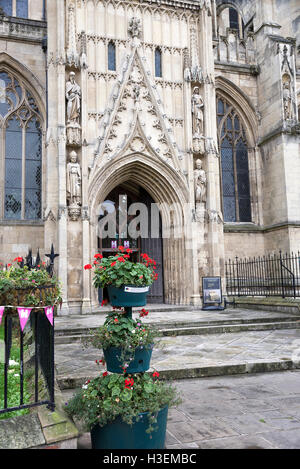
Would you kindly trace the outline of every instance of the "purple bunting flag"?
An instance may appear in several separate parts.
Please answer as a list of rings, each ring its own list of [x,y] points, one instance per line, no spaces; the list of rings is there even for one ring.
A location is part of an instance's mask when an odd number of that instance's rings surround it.
[[[20,324],[22,332],[23,332],[28,320],[30,316],[30,314],[32,310],[32,308],[17,308],[17,309],[19,316],[20,320]]]
[[[52,306],[48,307],[44,307],[45,313],[48,319],[52,326],[53,326],[53,315],[54,307]]]

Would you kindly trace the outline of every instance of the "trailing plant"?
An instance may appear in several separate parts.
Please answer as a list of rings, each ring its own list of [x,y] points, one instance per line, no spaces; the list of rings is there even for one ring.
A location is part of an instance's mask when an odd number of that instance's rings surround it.
[[[93,265],[87,264],[84,268],[87,270],[94,269],[94,274],[93,283],[96,288],[103,288],[110,285],[114,286],[118,288],[124,285],[145,286],[150,286],[158,278],[158,274],[156,272],[156,262],[146,254],[141,255],[142,262],[134,262],[130,261],[130,254],[132,254],[132,249],[126,249],[122,246],[119,246],[118,251],[116,255],[105,258],[100,254],[95,254]]]
[[[84,340],[85,346],[92,346],[98,349],[107,349],[111,347],[121,348],[122,350],[121,354],[119,357],[125,368],[134,359],[134,353],[137,348],[153,348],[154,340],[158,333],[154,327],[143,323],[140,317],[144,317],[148,315],[148,311],[141,309],[139,319],[128,318],[125,311],[114,311],[108,314],[106,319],[104,325],[95,330],[91,330],[89,337]]]
[[[97,425],[102,427],[120,417],[122,421],[130,425],[139,420],[141,413],[149,413],[149,422],[147,433],[154,432],[157,419],[157,412],[167,406],[172,406],[177,405],[181,402],[178,397],[176,389],[169,385],[158,380],[159,373],[155,372],[151,374],[109,374],[105,371],[103,375],[85,383],[82,388],[71,400],[66,406],[66,410],[69,415],[83,421],[87,430],[90,430]]]
[[[26,266],[22,266],[22,258],[16,258],[13,264],[8,264],[7,268],[0,269],[0,305],[6,305],[19,306],[17,305],[28,306],[51,305],[60,301],[60,284],[55,276],[51,277],[47,271],[44,265],[31,270]]]

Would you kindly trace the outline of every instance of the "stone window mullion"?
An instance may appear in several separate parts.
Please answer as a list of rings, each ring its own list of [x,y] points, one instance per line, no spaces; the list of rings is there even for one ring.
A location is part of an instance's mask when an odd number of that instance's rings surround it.
[[[25,218],[25,202],[26,186],[25,188],[26,180],[26,150],[25,152],[26,146],[26,128],[24,124],[22,126],[22,204],[21,219],[24,220]]]

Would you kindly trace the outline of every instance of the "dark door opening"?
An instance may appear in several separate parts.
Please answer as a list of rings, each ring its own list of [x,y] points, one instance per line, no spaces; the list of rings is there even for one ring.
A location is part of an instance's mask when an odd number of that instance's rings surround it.
[[[151,287],[148,296],[148,303],[154,303],[158,304],[164,303],[164,287],[163,254],[162,231],[161,217],[159,215],[159,237],[151,238],[151,204],[155,203],[149,194],[143,189],[130,183],[126,183],[119,186],[111,192],[101,206],[101,212],[99,215],[99,220],[110,213],[113,217],[116,210],[116,231],[112,236],[98,237],[98,250],[105,258],[116,253],[118,246],[122,245],[126,248],[128,247],[134,252],[131,256],[131,261],[138,262],[141,260],[141,254],[146,253],[157,262],[156,271],[158,274],[158,279]],[[127,214],[127,212],[132,203],[142,203],[147,207],[148,213],[148,236],[132,238],[128,235],[128,226],[134,217]],[[99,301],[108,299],[107,291],[104,289],[99,291]],[[124,207],[128,207],[126,213]]]

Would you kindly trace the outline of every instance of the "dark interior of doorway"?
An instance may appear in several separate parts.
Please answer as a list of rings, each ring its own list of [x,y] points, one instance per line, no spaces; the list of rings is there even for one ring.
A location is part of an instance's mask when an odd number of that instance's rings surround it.
[[[124,245],[132,250],[131,260],[138,263],[141,259],[141,254],[146,253],[156,261],[157,266],[158,280],[151,286],[148,298],[148,303],[153,304],[160,304],[164,303],[164,283],[163,260],[163,250],[162,233],[161,216],[160,218],[159,237],[151,238],[151,204],[155,203],[146,190],[139,186],[127,182],[115,188],[106,198],[101,207],[102,209],[99,215],[99,220],[106,215],[114,207],[116,211],[117,227],[116,232],[114,237],[104,238],[98,237],[98,250],[105,258],[116,253],[116,246]],[[123,235],[119,236],[120,231],[118,224],[119,219],[118,214],[121,209],[120,202],[125,201],[124,196],[126,199],[128,209],[132,203],[140,202],[146,205],[148,210],[148,237],[140,237],[133,239],[125,235],[126,229]],[[99,290],[99,303],[103,300],[108,300],[107,289]],[[127,228],[132,218],[127,216]]]

